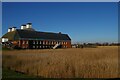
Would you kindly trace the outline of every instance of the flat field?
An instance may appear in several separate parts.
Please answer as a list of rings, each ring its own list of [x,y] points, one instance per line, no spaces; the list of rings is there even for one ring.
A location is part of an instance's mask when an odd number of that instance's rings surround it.
[[[51,49],[37,50],[18,50],[4,51],[2,52],[3,68],[8,68],[8,69],[24,73],[30,75],[37,76],[41,76],[47,78],[114,78],[118,77],[118,47],[116,46],[100,46],[102,47],[92,48],[82,48],[84,49],[78,48],[60,49],[54,49],[56,50]]]

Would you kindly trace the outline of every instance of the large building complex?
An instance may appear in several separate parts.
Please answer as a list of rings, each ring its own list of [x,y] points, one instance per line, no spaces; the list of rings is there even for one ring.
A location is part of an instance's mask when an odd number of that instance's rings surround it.
[[[4,45],[13,44],[11,45],[17,48],[32,49],[44,49],[48,48],[46,49],[51,48],[71,48],[71,41],[70,37],[66,34],[62,34],[60,31],[59,33],[45,32],[35,31],[32,27],[32,23],[28,23],[25,25],[21,25],[21,29],[16,29],[16,27],[9,28],[7,33],[2,36],[2,42]]]

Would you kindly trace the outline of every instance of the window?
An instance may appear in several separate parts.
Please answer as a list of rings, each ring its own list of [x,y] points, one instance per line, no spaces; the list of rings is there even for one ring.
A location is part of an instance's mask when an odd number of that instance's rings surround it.
[[[62,42],[58,42],[61,44],[62,44]]]
[[[51,44],[51,41],[48,41],[48,44]]]
[[[38,44],[38,41],[36,41],[36,44]]]
[[[35,46],[32,47],[35,48]]]
[[[20,46],[20,42],[19,40],[19,44]]]
[[[26,48],[24,46],[21,48]]]
[[[28,41],[26,41],[26,44],[28,44]]]
[[[50,44],[50,41],[48,41],[48,44]]]
[[[46,40],[46,45],[48,43]]]
[[[50,41],[48,41],[48,44],[50,44]]]
[[[38,43],[41,44],[41,41]]]
[[[45,44],[46,44],[45,40],[44,43]]]
[[[66,42],[63,43],[66,44]]]
[[[28,48],[28,46],[25,47]]]
[[[35,41],[33,41],[33,44],[35,44]]]
[[[49,44],[51,44],[51,41],[49,41]]]
[[[38,46],[37,47],[38,49]]]
[[[25,44],[25,41],[23,41],[23,44]]]
[[[53,45],[53,40],[52,43]]]
[[[44,44],[45,44],[44,40],[43,43]]]
[[[63,47],[66,48],[66,46]]]

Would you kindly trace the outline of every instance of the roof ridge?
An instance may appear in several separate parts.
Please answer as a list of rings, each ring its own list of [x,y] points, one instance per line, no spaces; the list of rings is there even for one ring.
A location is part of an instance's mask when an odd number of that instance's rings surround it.
[[[68,34],[58,33],[53,32],[49,32],[37,31],[32,31],[34,32],[38,32],[39,34],[39,32],[43,33],[47,33],[56,34],[61,34],[66,35]],[[26,31],[30,31],[32,30],[28,30],[22,29]],[[18,30],[23,30],[21,29],[15,29]]]
[[[69,36],[67,35],[69,34],[64,34],[49,32],[35,31],[24,30],[18,29],[14,32],[16,33],[12,32],[8,32],[6,36],[5,34],[3,37],[7,37],[11,39],[11,40],[20,39],[18,38],[23,38],[30,39],[28,38],[33,39],[31,38],[36,39],[44,39],[48,40],[46,39],[57,40],[71,40]],[[11,37],[11,35],[13,36],[15,37]],[[14,36],[14,34],[15,34],[15,35]]]

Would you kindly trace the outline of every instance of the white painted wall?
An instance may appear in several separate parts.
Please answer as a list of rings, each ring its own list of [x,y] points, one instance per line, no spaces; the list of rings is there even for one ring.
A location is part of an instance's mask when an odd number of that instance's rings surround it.
[[[8,38],[2,38],[2,42],[7,42],[8,40]]]
[[[22,25],[21,28],[21,29],[25,29],[27,27]]]
[[[8,32],[11,32],[11,29],[8,29]]]
[[[28,24],[27,23],[26,28],[32,28],[32,25]]]
[[[17,28],[12,28],[12,31],[15,31],[16,29]]]

